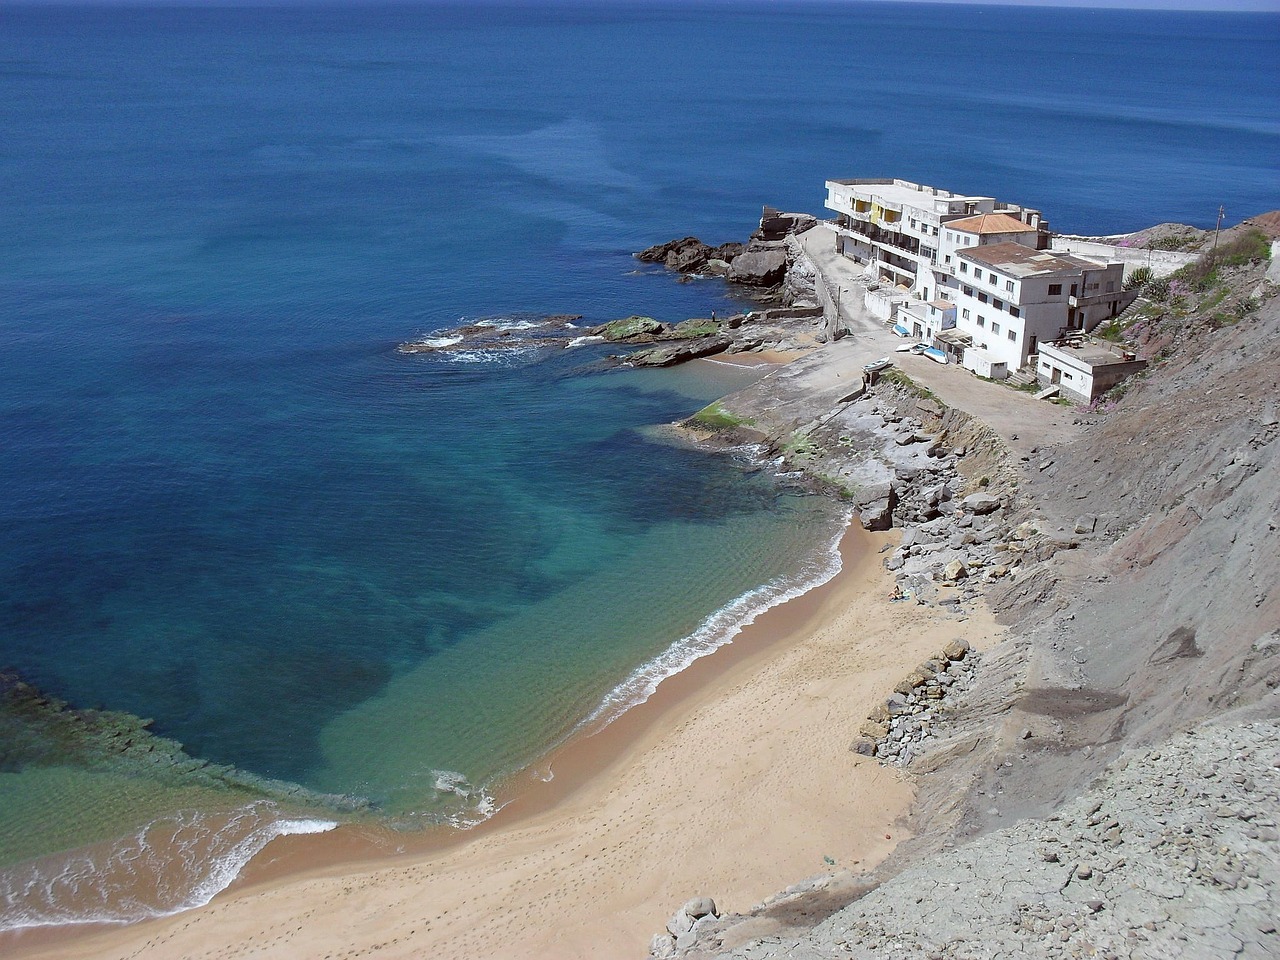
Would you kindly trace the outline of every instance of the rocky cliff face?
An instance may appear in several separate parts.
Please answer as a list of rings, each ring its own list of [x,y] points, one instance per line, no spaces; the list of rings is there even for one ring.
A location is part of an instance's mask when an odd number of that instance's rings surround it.
[[[984,656],[967,689],[904,768],[919,779],[914,838],[872,877],[813,877],[743,918],[719,918],[685,955],[749,957],[1279,956],[1273,906],[1280,883],[1280,802],[1274,720],[1280,713],[1280,396],[1280,302],[1255,263],[1229,278],[1261,306],[1237,319],[1179,309],[1144,320],[1142,335],[1161,347],[1149,372],[1097,409],[1084,411],[1081,439],[1001,464],[1002,523],[1076,549],[1059,549],[986,587],[987,598],[1011,627],[1010,639]]]

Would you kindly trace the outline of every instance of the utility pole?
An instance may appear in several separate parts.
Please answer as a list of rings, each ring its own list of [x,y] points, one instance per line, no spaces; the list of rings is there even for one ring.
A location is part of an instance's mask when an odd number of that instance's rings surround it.
[[[1225,211],[1224,206],[1220,205],[1218,213],[1213,249],[1211,257],[1211,261],[1216,261],[1216,253],[1221,223],[1225,215]]]

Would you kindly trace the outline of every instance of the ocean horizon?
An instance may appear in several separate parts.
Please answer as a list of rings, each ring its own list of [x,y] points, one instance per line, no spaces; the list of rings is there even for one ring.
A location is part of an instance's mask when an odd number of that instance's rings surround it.
[[[670,321],[737,311],[743,302],[717,279],[685,283],[630,256],[645,246],[692,233],[711,243],[747,238],[764,204],[821,215],[826,178],[895,176],[1039,208],[1059,232],[1113,235],[1167,220],[1211,228],[1222,204],[1229,224],[1278,206],[1280,16],[867,3],[153,6],[0,4],[0,184],[7,224],[0,236],[0,482],[0,667],[75,708],[120,711],[184,747],[195,766],[149,769],[36,730],[11,711],[0,720],[0,929],[151,917],[207,901],[276,835],[322,831],[353,818],[399,829],[466,827],[492,814],[502,784],[588,723],[606,722],[763,611],[834,575],[844,508],[788,487],[750,461],[669,444],[654,430],[759,377],[760,370],[708,363],[668,371],[604,369],[605,347],[407,356],[396,345],[467,321],[514,327],[555,314],[579,329],[635,313]],[[145,852],[186,850],[189,870]],[[997,50],[978,71],[964,66],[973,49]]]

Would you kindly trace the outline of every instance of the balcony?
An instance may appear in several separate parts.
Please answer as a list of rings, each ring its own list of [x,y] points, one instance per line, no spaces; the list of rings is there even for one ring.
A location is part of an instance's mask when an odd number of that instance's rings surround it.
[[[905,253],[913,257],[919,257],[920,243],[916,238],[870,224],[859,222],[849,219],[841,218],[842,222],[838,222],[837,228],[846,235],[861,242],[886,248],[892,253],[901,255]]]

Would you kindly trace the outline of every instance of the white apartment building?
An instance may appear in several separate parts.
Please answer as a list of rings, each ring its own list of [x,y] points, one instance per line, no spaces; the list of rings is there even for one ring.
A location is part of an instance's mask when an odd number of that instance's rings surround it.
[[[956,272],[953,297],[957,310],[956,329],[971,338],[973,347],[981,350],[994,361],[1005,363],[1010,372],[1020,369],[1038,349],[1040,343],[1054,341],[1072,331],[1088,331],[1126,307],[1135,295],[1122,291],[1123,263],[1102,264],[1067,254],[1052,253],[1009,241],[958,247],[953,255]]]
[[[924,301],[936,299],[950,274],[944,257],[952,254],[943,225],[985,214],[1000,215],[998,222],[1009,233],[1023,233],[1021,241],[1040,249],[1048,248],[1050,233],[1039,211],[1000,202],[991,197],[967,196],[899,179],[828,180],[826,207],[835,213],[836,250],[848,257],[867,266],[880,281]],[[1010,229],[1008,221],[1017,222],[1019,230]],[[965,243],[952,240],[951,248]]]
[[[877,315],[892,317],[905,335],[929,340],[958,362],[969,349],[983,351],[982,368],[1017,371],[1036,353],[1039,345],[1072,331],[1089,330],[1120,311],[1134,298],[1122,289],[1123,264],[1104,264],[1069,254],[1049,252],[1051,233],[1040,211],[977,196],[966,196],[900,179],[828,180],[826,207],[835,212],[834,231],[837,252],[865,266],[883,287],[874,296],[885,300],[884,285],[893,291]],[[952,314],[943,302],[954,305]]]

